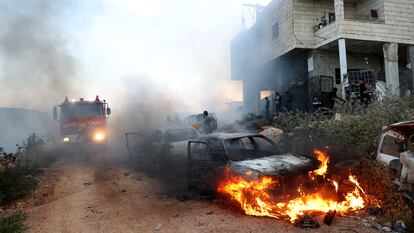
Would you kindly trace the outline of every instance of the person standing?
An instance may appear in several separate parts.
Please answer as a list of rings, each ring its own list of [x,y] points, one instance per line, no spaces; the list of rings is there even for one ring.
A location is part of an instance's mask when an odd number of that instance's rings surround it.
[[[276,114],[280,113],[282,110],[282,96],[278,93],[280,92],[276,92],[274,99],[275,105],[275,110]]]
[[[369,95],[367,89],[367,85],[365,81],[364,80],[360,80],[359,83],[359,95],[361,103],[362,104],[367,105],[369,102]]]
[[[290,94],[289,90],[286,90],[285,93],[285,107],[286,111],[290,112],[291,110],[292,112],[292,107],[293,97],[291,93]]]
[[[337,96],[337,92],[338,90],[335,86],[332,91],[329,94],[327,104],[328,106],[327,107],[333,110],[334,109],[335,101],[338,100],[342,101],[342,99]]]
[[[270,102],[268,97],[266,97],[264,98],[265,104],[264,117],[267,119],[269,119],[270,107]]]
[[[212,118],[208,115],[208,111],[204,111],[203,114],[203,118],[204,122],[203,123],[202,132],[206,134],[210,134],[212,132],[211,128]]]

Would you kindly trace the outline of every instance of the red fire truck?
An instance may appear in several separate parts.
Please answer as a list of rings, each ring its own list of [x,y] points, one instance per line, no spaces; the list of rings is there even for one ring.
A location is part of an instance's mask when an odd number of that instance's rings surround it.
[[[111,114],[111,110],[105,100],[101,101],[97,95],[95,101],[86,101],[82,98],[78,100],[69,100],[67,96],[63,103],[57,106],[53,110],[53,119],[59,121],[62,140],[65,143],[73,142],[88,143],[101,143],[106,142],[108,137],[107,122],[107,117]]]

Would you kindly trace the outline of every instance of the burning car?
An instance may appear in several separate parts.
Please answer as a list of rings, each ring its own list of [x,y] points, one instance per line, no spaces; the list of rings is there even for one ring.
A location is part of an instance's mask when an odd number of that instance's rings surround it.
[[[399,188],[410,201],[414,203],[414,121],[408,121],[391,125],[385,128],[380,136],[377,152],[377,160],[381,162],[389,168],[390,172]]]
[[[222,176],[222,171],[226,168],[230,169],[231,173],[237,174],[243,176],[255,177],[266,176],[294,176],[307,173],[318,168],[319,162],[316,160],[302,156],[294,155],[290,153],[283,153],[279,146],[263,135],[254,133],[219,133],[203,137],[196,141],[190,141],[188,144],[188,157],[187,174],[189,187],[194,187],[214,190],[217,185],[214,181],[218,181],[217,176]]]
[[[149,138],[146,134],[140,133],[126,133],[125,138],[130,160],[137,161],[140,166],[147,167],[158,170],[165,168],[167,165],[176,167],[185,166],[187,150],[187,145],[188,141],[198,139],[200,135],[197,130],[189,127],[183,127],[179,128],[164,128],[155,130]]]
[[[188,142],[188,154],[187,177],[189,187],[209,191],[214,191],[218,194],[228,198],[242,209],[246,215],[276,218],[299,223],[303,216],[310,216],[314,214],[344,214],[363,209],[371,200],[359,184],[358,178],[349,171],[346,175],[332,173],[328,167],[330,159],[326,151],[315,149],[314,156],[304,156],[281,152],[280,147],[263,135],[251,133],[221,133],[207,136]]]

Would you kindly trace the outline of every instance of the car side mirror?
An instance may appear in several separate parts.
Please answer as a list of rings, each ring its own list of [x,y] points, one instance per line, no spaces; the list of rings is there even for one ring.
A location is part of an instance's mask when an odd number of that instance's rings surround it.
[[[111,115],[111,108],[107,108],[106,111],[107,115]]]
[[[54,107],[53,110],[53,118],[56,122],[58,120],[57,117],[58,119],[57,111],[57,107]]]

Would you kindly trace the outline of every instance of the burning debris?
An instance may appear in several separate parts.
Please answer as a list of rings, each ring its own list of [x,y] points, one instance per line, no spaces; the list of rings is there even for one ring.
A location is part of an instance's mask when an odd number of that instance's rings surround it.
[[[294,177],[272,177],[266,176],[251,180],[240,176],[234,176],[227,174],[226,179],[220,182],[217,191],[228,196],[237,202],[247,215],[276,218],[286,220],[299,226],[314,227],[318,224],[309,217],[318,213],[327,214],[325,224],[331,224],[335,215],[345,215],[351,212],[360,210],[365,207],[372,201],[359,184],[357,177],[350,173],[346,179],[342,177],[334,174],[329,174],[329,157],[325,151],[315,149],[314,154],[321,163],[319,169],[312,171],[305,175]],[[289,185],[284,185],[287,181]],[[246,174],[248,178],[250,174]]]
[[[318,228],[320,226],[318,222],[309,215],[307,214],[306,214],[294,221],[295,226],[301,227],[304,228]]]

